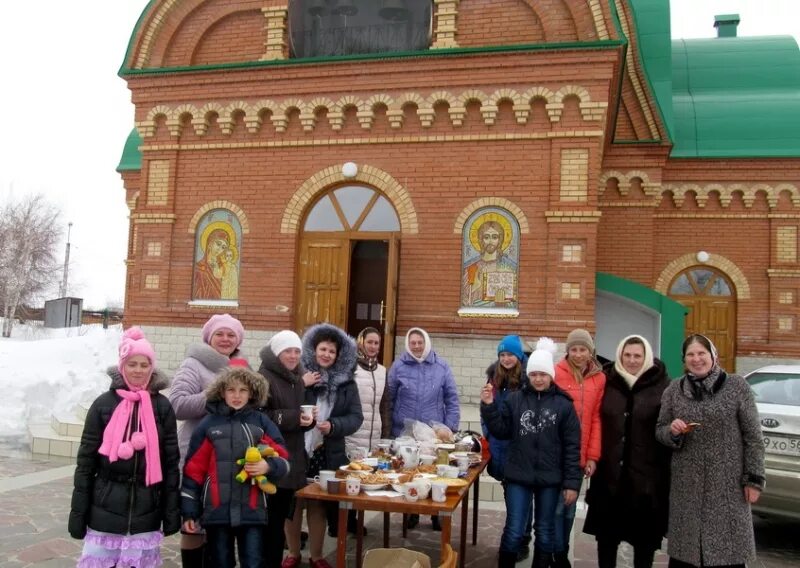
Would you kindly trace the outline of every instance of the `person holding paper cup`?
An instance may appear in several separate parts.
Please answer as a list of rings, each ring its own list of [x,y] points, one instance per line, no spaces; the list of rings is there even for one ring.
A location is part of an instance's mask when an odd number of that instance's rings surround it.
[[[266,568],[279,568],[282,562],[284,545],[287,540],[290,555],[294,553],[299,556],[301,544],[300,523],[295,522],[295,492],[306,485],[306,475],[307,459],[304,448],[304,433],[312,427],[314,422],[313,404],[304,410],[305,384],[300,365],[302,343],[300,338],[293,330],[283,330],[274,335],[260,352],[261,364],[258,372],[265,377],[269,386],[270,394],[264,411],[278,427],[284,439],[289,454],[290,472],[278,481],[276,493],[268,496],[269,514],[267,532],[270,536],[269,546],[265,546]]]

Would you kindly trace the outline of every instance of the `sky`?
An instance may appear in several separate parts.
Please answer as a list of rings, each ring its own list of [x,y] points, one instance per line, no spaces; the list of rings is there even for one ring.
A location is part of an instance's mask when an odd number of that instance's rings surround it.
[[[72,222],[67,295],[84,298],[84,309],[123,305],[128,228],[128,213],[122,180],[116,170],[125,141],[133,125],[134,110],[125,81],[117,76],[132,32],[147,0],[83,0],[79,2],[45,0],[5,2],[0,13],[0,70],[2,74],[0,102],[4,120],[0,124],[0,202],[33,193],[42,193],[61,210],[64,238],[57,256],[63,260],[68,222]],[[739,35],[790,35],[800,38],[800,0],[671,0],[673,38],[715,37],[714,15],[736,13],[740,15]]]

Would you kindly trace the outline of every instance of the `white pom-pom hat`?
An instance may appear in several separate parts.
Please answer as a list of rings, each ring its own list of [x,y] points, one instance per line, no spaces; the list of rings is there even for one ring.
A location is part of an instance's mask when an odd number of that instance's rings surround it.
[[[529,375],[534,372],[541,372],[546,374],[553,378],[555,374],[554,361],[554,356],[557,350],[557,345],[553,340],[547,337],[543,337],[538,340],[535,350],[530,356],[527,364],[526,373]]]

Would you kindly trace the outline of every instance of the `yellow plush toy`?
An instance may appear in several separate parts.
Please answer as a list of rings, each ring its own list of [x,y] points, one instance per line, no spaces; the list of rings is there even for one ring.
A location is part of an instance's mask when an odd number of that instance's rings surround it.
[[[243,466],[248,463],[257,463],[263,458],[278,457],[279,453],[273,448],[267,445],[259,445],[258,447],[252,446],[247,449],[244,458],[237,460],[237,464]],[[257,484],[264,493],[271,494],[276,493],[277,488],[273,483],[269,481],[265,475],[259,475],[251,478],[244,468],[235,477],[237,482],[244,483],[250,480],[252,484]]]

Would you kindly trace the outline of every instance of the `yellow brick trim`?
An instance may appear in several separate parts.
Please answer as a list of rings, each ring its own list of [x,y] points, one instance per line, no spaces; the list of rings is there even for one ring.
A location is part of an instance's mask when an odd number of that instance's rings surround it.
[[[133,213],[130,217],[134,224],[174,224],[177,217],[175,214],[167,213]]]
[[[608,181],[616,178],[620,195],[627,196],[630,190],[632,179],[639,178],[643,192],[649,197],[654,198],[662,194],[662,189],[661,183],[652,181],[648,173],[641,170],[633,170],[625,173],[615,170],[610,170],[602,173],[598,181],[598,195],[603,197]]]
[[[134,63],[131,68],[140,69],[145,67],[149,61],[151,53],[152,44],[155,38],[158,34],[166,19],[166,15],[175,5],[179,3],[179,0],[165,0],[158,9],[156,14],[150,22],[147,28],[144,32],[140,50]]]
[[[616,201],[614,202],[602,202],[598,203],[598,207],[603,208],[656,208],[659,206],[659,202],[649,201]]]
[[[662,193],[670,192],[674,203],[676,207],[682,207],[685,201],[687,193],[693,193],[699,208],[704,208],[707,202],[712,191],[718,194],[720,202],[723,207],[729,207],[734,194],[740,194],[746,208],[751,208],[758,194],[764,194],[770,209],[776,208],[781,193],[785,192],[789,193],[793,207],[800,208],[800,190],[792,183],[781,183],[774,185],[761,182],[748,182],[729,184],[714,183],[702,185],[697,183],[687,182],[683,183],[667,184],[662,185]]]
[[[598,39],[603,40],[610,39],[603,12],[603,9],[600,0],[588,0],[587,3],[592,14]]]
[[[584,148],[569,148],[561,151],[560,188],[560,201],[579,202],[586,202],[588,199],[588,178],[589,150]]]
[[[794,291],[781,291],[778,295],[778,303],[784,305],[790,305],[794,303]]]
[[[189,224],[187,233],[194,235],[197,229],[197,225],[205,214],[212,210],[219,209],[224,209],[233,213],[237,218],[240,224],[243,234],[249,233],[249,222],[243,209],[233,202],[226,200],[215,200],[202,205],[193,216]]]
[[[297,234],[299,227],[300,221],[309,204],[320,194],[335,184],[358,182],[371,186],[383,193],[394,207],[398,214],[402,234],[419,234],[419,228],[416,211],[409,192],[396,180],[388,173],[373,166],[360,164],[357,175],[353,178],[345,178],[342,173],[343,163],[330,166],[319,171],[307,179],[295,192],[289,200],[284,212],[281,222],[281,234]]]
[[[148,164],[147,203],[148,206],[162,206],[167,204],[169,192],[169,186],[170,164],[169,160],[150,160]]]
[[[453,233],[461,235],[466,220],[477,210],[486,207],[497,207],[505,209],[515,217],[519,226],[521,234],[525,234],[529,233],[529,224],[527,218],[522,210],[512,202],[506,199],[498,197],[488,196],[474,201],[465,207],[459,214],[455,223]]]
[[[767,219],[768,215],[764,214],[754,213],[749,214],[745,213],[655,213],[652,218],[665,219],[751,219]]]
[[[362,137],[354,138],[310,140],[276,141],[225,143],[153,144],[140,147],[141,152],[183,151],[204,151],[242,149],[256,149],[339,146],[368,145],[420,144],[454,142],[501,142],[535,140],[544,140],[558,138],[599,138],[605,134],[600,130],[595,131],[589,130],[584,131],[572,130],[552,133],[455,135]]]
[[[776,229],[776,257],[779,262],[788,262],[795,263],[798,259],[798,226],[781,226]]]
[[[641,78],[636,63],[638,56],[637,50],[629,50],[628,55],[625,59],[626,70],[633,86],[634,92],[643,113],[650,132],[650,139],[660,139],[660,135],[652,109],[645,90],[644,83]],[[622,0],[614,0],[622,29],[625,37],[631,38],[631,25],[628,20],[629,15],[623,4]]]
[[[748,281],[741,269],[733,262],[724,256],[711,253],[707,262],[702,264],[718,269],[730,278],[736,288],[737,298],[741,300],[750,299],[751,293]],[[700,265],[696,257],[696,253],[688,253],[675,259],[664,267],[654,286],[654,290],[664,295],[668,295],[668,289],[675,277],[686,269]]]
[[[545,211],[545,218],[548,223],[598,223],[602,215],[601,211]]]
[[[767,269],[768,277],[787,278],[800,278],[800,269]]]
[[[258,134],[263,126],[262,117],[271,112],[271,121],[276,133],[285,132],[288,125],[288,114],[295,110],[299,111],[301,123],[305,132],[313,132],[319,114],[325,111],[332,130],[341,130],[344,124],[344,111],[351,107],[357,109],[356,118],[363,129],[371,129],[377,106],[386,106],[388,117],[393,128],[402,128],[402,108],[408,104],[415,104],[423,127],[431,127],[435,119],[435,106],[443,102],[449,106],[448,115],[453,128],[461,127],[466,111],[466,103],[477,102],[484,122],[488,127],[495,124],[499,102],[511,101],[518,124],[526,123],[536,99],[544,99],[551,122],[559,122],[565,99],[577,96],[583,119],[588,122],[602,122],[608,105],[607,101],[593,101],[587,89],[579,85],[564,85],[555,92],[544,86],[532,86],[522,91],[509,87],[500,87],[488,93],[474,87],[459,91],[439,90],[428,93],[418,92],[391,93],[383,92],[374,93],[348,94],[335,101],[326,97],[313,97],[307,100],[297,97],[291,97],[281,100],[262,99],[254,101],[239,100],[206,102],[199,105],[189,102],[178,103],[173,106],[159,104],[149,110],[144,120],[135,123],[142,138],[154,137],[158,119],[163,118],[172,137],[179,137],[183,128],[192,127],[198,136],[207,135],[211,113],[218,115],[218,123],[223,134],[230,135],[235,127],[235,113],[243,112],[245,125],[249,134]]]
[[[265,40],[264,44],[265,50],[260,60],[279,60],[286,59],[288,55],[287,23],[288,15],[288,5],[266,8],[262,8],[262,12],[265,18]]]

